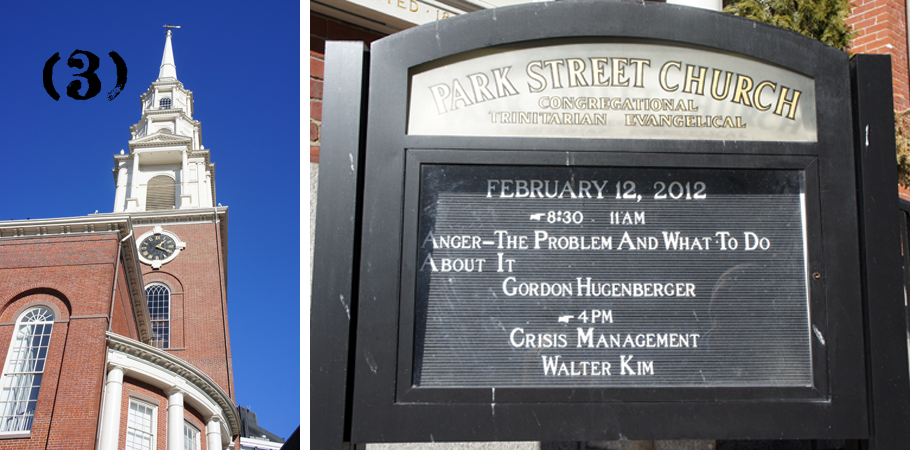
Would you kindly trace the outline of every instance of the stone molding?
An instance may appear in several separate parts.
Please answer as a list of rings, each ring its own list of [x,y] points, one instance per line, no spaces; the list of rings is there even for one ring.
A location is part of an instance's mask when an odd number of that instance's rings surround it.
[[[110,365],[118,365],[127,367],[129,377],[146,380],[151,378],[166,391],[177,389],[184,393],[184,401],[191,399],[191,405],[197,408],[204,408],[210,411],[199,411],[204,415],[217,417],[228,426],[231,436],[240,435],[240,421],[232,400],[228,394],[209,377],[192,365],[159,349],[125,337],[108,332],[107,337]],[[153,366],[166,373],[168,377],[161,377],[148,370],[143,370],[143,365]],[[216,410],[207,404],[219,407],[220,411]],[[199,393],[204,394],[204,398],[200,398]]]

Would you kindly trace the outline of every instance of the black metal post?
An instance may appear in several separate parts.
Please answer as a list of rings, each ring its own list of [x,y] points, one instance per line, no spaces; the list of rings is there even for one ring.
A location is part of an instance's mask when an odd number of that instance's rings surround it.
[[[356,321],[360,242],[360,224],[363,174],[360,162],[364,146],[366,116],[367,50],[363,42],[326,42],[323,120],[320,156],[315,248],[314,254],[310,336],[311,377],[310,381],[311,449],[344,448],[350,434],[350,412],[351,376],[349,350],[354,348],[353,333],[356,329]]]
[[[856,160],[859,193],[858,200],[860,224],[863,293],[866,334],[866,356],[871,436],[868,448],[878,450],[904,448],[910,440],[910,378],[908,371],[907,331],[899,232],[897,184],[895,157],[890,57],[882,55],[856,55],[851,62]]]

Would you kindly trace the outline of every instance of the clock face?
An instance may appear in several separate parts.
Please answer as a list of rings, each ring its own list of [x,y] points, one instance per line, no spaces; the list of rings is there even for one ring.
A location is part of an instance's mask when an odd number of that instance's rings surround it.
[[[175,256],[178,250],[175,240],[171,237],[165,234],[152,234],[142,240],[139,246],[139,252],[143,259],[151,262],[158,261],[164,262]]]

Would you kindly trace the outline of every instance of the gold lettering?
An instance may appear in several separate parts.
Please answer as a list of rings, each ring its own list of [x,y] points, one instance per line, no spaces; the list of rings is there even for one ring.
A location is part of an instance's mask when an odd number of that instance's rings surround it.
[[[613,58],[612,73],[612,86],[629,86],[629,79],[625,77],[625,68],[628,64],[628,58]]]
[[[683,92],[689,93],[693,93],[691,87],[692,83],[696,84],[695,94],[699,95],[703,95],[705,80],[707,69],[706,67],[699,67],[699,75],[695,76],[693,72],[694,66],[687,64],[685,80],[683,86]]]
[[[477,73],[468,76],[473,89],[475,100],[478,103],[487,100],[492,100],[496,98],[488,87],[489,80],[485,74],[481,73]]]
[[[452,92],[453,90],[451,106],[449,110],[454,110],[459,109],[458,102],[462,102],[465,107],[473,104],[473,102],[467,95],[465,91],[458,81],[454,79],[453,84]]]
[[[542,62],[543,64],[549,66],[551,71],[551,78],[553,85],[553,89],[563,88],[561,80],[561,76],[559,72],[558,67],[565,64],[563,60],[550,60]]]
[[[726,72],[726,78],[724,82],[724,90],[722,94],[718,92],[718,82],[720,78],[722,71],[717,69],[713,69],[712,86],[711,92],[712,98],[719,101],[725,99],[728,95],[730,91],[731,79],[733,74],[730,72]]]
[[[628,61],[635,66],[635,74],[633,87],[643,88],[644,66],[650,67],[650,60],[644,59],[637,59],[633,58]]]
[[[741,74],[737,74],[736,88],[731,102],[744,104],[746,106],[752,106],[749,94],[749,92],[752,88],[754,83],[750,77]]]
[[[761,111],[766,111],[770,109],[773,105],[773,103],[766,106],[761,103],[761,96],[762,90],[766,87],[771,87],[772,92],[776,91],[776,84],[769,81],[762,81],[756,88],[753,94],[753,101],[755,108]]]
[[[679,89],[679,85],[669,86],[667,78],[670,67],[675,67],[680,70],[681,66],[681,62],[677,61],[669,61],[663,65],[660,71],[659,78],[659,82],[662,89],[667,92],[674,92]]]
[[[801,91],[793,89],[793,95],[791,100],[786,100],[786,97],[790,89],[784,86],[781,86],[781,91],[774,114],[778,115],[782,115],[784,104],[789,105],[789,110],[786,117],[792,120],[795,120],[795,115]]]
[[[608,63],[608,58],[590,58],[592,65],[592,81],[593,85],[598,86],[604,86],[609,84],[610,80],[609,75],[604,78],[605,72],[605,67]]]
[[[567,59],[568,64],[569,82],[570,87],[586,86],[590,85],[584,77],[585,64],[584,60],[576,58]]]
[[[532,70],[532,67],[536,67],[542,69],[542,65],[541,61],[533,61],[528,64],[526,71],[529,78],[530,78],[538,84],[538,87],[532,86],[530,82],[528,84],[529,89],[533,92],[541,92],[547,87],[547,83],[545,78],[539,73]]]
[[[497,91],[498,97],[502,97],[510,95],[517,95],[519,92],[514,86],[508,78],[508,74],[512,66],[507,66],[499,69],[495,69],[492,71]]]

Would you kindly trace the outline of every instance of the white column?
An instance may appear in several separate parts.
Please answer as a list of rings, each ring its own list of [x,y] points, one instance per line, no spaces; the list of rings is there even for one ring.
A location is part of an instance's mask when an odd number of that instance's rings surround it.
[[[189,191],[189,186],[188,181],[189,177],[188,154],[188,150],[182,150],[181,182],[180,203],[177,208],[186,208],[190,206],[190,201],[191,197]]]
[[[184,434],[184,414],[183,391],[175,386],[167,391],[168,397],[167,420],[167,450],[179,450],[183,448]]]
[[[125,164],[118,163],[118,181],[115,196],[115,202],[113,212],[121,212],[125,210],[125,203],[127,194],[129,174]]]
[[[122,390],[124,368],[115,365],[110,368],[105,386],[105,398],[102,413],[102,423],[99,450],[117,450],[119,437],[120,425]]]
[[[195,180],[195,194],[197,201],[196,207],[202,208],[206,206],[203,195],[204,163],[197,162],[194,166],[196,175]]]
[[[206,441],[208,450],[216,450],[223,449],[221,438],[220,421],[217,416],[213,416],[208,419],[206,426]]]
[[[132,165],[132,169],[129,180],[130,184],[128,197],[134,199],[138,202],[139,194],[139,153],[134,150],[130,150],[133,152]],[[130,211],[129,205],[127,205],[127,211]],[[136,205],[138,208],[138,203]]]

